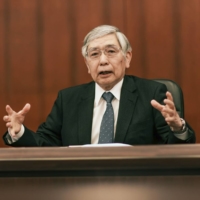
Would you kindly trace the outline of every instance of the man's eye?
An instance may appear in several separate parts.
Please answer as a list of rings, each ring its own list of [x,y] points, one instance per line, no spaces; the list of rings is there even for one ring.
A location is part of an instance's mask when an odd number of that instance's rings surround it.
[[[94,57],[99,55],[99,52],[91,52],[90,56]]]
[[[113,54],[117,52],[114,50],[109,50],[108,53]]]
[[[112,54],[116,53],[116,50],[114,49],[107,49],[107,53]]]

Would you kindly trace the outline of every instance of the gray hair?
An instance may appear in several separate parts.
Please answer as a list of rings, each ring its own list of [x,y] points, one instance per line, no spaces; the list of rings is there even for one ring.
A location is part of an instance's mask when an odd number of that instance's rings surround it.
[[[82,48],[82,54],[85,58],[87,54],[87,49],[90,42],[95,39],[102,37],[109,34],[115,34],[119,42],[123,52],[125,55],[128,51],[132,51],[132,50],[131,46],[126,36],[122,33],[120,31],[117,27],[112,26],[108,25],[102,25],[95,28],[91,31],[85,36]]]

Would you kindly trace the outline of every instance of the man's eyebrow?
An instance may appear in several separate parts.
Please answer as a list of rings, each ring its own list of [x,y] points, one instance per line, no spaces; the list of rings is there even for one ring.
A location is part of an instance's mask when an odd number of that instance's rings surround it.
[[[104,48],[109,47],[116,47],[116,45],[112,44],[108,44],[104,46]],[[98,47],[92,47],[87,50],[91,50],[89,51],[93,50],[101,49]]]
[[[100,48],[97,47],[92,47],[88,49],[88,50],[92,51],[90,50],[96,50]]]
[[[113,44],[109,44],[104,47],[115,47],[117,46]]]

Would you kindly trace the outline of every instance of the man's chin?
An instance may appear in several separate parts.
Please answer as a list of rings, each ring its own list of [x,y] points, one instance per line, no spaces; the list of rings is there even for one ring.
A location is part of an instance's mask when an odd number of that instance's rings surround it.
[[[98,82],[98,85],[105,90],[107,90],[107,91],[113,88],[116,83],[115,83],[111,81],[102,81]]]

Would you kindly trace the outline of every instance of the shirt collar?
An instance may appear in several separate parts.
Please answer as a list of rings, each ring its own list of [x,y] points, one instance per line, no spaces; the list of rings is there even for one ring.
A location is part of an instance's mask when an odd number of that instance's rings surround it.
[[[111,92],[118,101],[120,100],[121,88],[122,88],[123,80],[125,79],[123,79],[117,83],[111,90],[107,91],[106,91],[100,87],[96,82],[95,85],[95,105],[98,105],[103,93],[106,92]]]

